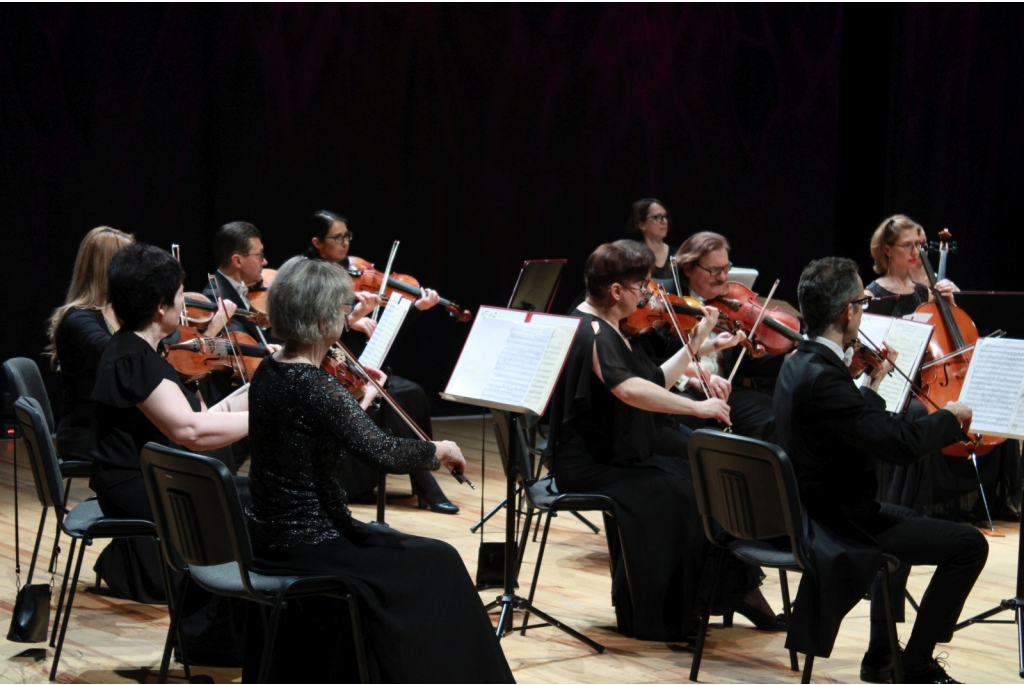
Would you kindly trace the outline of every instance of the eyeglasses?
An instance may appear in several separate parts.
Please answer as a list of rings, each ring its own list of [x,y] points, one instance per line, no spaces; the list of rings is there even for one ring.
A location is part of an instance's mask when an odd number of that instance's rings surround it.
[[[920,249],[924,247],[926,243],[920,241],[911,242],[909,243],[895,244],[891,247],[903,249],[911,253],[916,253]]]
[[[324,240],[331,240],[340,245],[343,242],[347,242],[351,243],[353,239],[353,233],[350,231],[333,236],[326,236]]]
[[[655,222],[660,223],[668,223],[669,219],[669,216],[666,212],[661,214],[653,215],[647,217],[646,220]]]
[[[870,296],[866,296],[850,302],[850,304],[859,305],[862,307],[866,306],[870,301],[875,298]]]
[[[707,272],[712,278],[724,273],[728,274],[733,266],[732,262],[728,262],[726,265],[719,267],[714,267],[710,268],[704,266],[698,262],[695,262],[694,265]]]
[[[622,286],[628,289],[643,293],[647,291],[650,283],[649,279],[643,279],[638,286],[630,286],[628,285]]]
[[[263,263],[261,262],[265,260],[266,256],[265,250],[264,252],[254,253],[247,253],[241,256],[249,256],[256,257],[259,262]]]

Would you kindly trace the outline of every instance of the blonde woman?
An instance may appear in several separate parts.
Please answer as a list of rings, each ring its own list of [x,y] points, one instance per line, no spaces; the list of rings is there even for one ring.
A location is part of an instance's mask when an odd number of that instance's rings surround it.
[[[898,298],[892,316],[904,316],[914,312],[919,305],[935,299],[926,282],[920,281],[923,271],[919,248],[927,243],[922,226],[905,215],[898,214],[887,219],[878,226],[872,236],[870,246],[875,272],[880,276],[865,287],[865,295],[877,298],[890,297]],[[956,286],[947,279],[936,282],[936,290],[952,304]]]
[[[95,404],[90,398],[94,383],[98,361],[109,340],[120,327],[107,297],[107,273],[111,259],[118,249],[135,242],[134,236],[107,226],[101,226],[90,230],[80,244],[69,289],[64,303],[54,311],[50,318],[48,329],[50,344],[47,349],[53,367],[60,371],[62,387],[62,414],[57,427],[57,450],[63,459],[89,460],[89,426],[95,411]]]

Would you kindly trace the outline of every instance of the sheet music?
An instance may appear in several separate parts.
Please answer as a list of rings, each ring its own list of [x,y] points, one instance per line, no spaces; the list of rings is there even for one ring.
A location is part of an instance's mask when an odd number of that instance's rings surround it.
[[[553,331],[553,327],[524,324],[513,324],[491,375],[480,396],[482,399],[514,405],[526,405],[526,399],[532,388],[534,377],[543,360]]]
[[[916,375],[933,330],[931,325],[911,320],[873,315],[864,313],[862,320],[860,330],[875,343],[882,344],[898,352],[896,363],[911,379]],[[882,380],[876,392],[885,400],[887,411],[898,412],[902,410],[909,395],[910,385],[902,375],[894,372]],[[866,374],[861,380],[861,385],[868,385],[872,381]]]
[[[979,338],[976,344],[959,400],[972,408],[973,416],[970,432],[1024,439],[1024,340],[1005,338]]]
[[[404,297],[394,296],[389,298],[383,314],[359,359],[360,364],[379,369],[392,345],[399,330],[411,307],[412,300]]]

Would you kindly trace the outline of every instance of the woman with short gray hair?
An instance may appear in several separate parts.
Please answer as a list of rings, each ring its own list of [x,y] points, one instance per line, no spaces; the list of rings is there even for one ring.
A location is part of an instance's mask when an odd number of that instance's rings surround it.
[[[268,313],[276,335],[284,341],[284,347],[262,362],[253,376],[250,389],[251,482],[252,502],[247,508],[256,569],[269,575],[298,573],[338,575],[349,581],[359,601],[371,680],[386,682],[514,682],[490,622],[458,552],[445,542],[403,534],[353,520],[338,476],[346,460],[354,458],[396,474],[444,466],[461,473],[466,461],[455,442],[401,439],[382,432],[337,379],[319,366],[342,332],[353,295],[348,275],[336,264],[297,257],[284,263],[268,293]],[[288,623],[297,629],[282,630],[275,644],[277,672],[270,679],[300,682],[352,682],[356,662],[344,652],[352,638],[343,636],[345,622],[337,619],[347,609],[330,600],[291,609],[299,613]],[[304,658],[309,640],[329,640],[333,653],[326,658]],[[254,649],[263,632],[255,621],[250,634]],[[379,383],[384,381],[380,371],[367,370]],[[364,403],[374,398],[369,386]]]

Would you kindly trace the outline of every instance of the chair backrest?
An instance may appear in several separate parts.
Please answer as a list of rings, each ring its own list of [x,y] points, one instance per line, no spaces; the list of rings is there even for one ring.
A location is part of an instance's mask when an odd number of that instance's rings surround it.
[[[55,423],[51,405],[41,374],[37,365],[33,360],[22,357],[16,357],[5,361],[3,365],[9,388],[20,397],[31,397],[37,401],[49,433],[53,434],[55,430]]]
[[[28,453],[37,495],[41,504],[45,507],[54,507],[63,514],[67,512],[64,505],[64,486],[60,471],[59,462],[53,442],[52,436],[45,423],[43,411],[36,399],[29,396],[21,396],[14,402],[14,408],[17,419],[21,425],[23,442]]]
[[[795,475],[788,457],[781,448],[765,442],[702,428],[689,437],[689,455],[698,508],[703,519],[706,534],[711,543],[722,544],[727,540],[722,535],[744,540],[766,540],[788,537],[795,557],[802,564],[799,541],[807,536],[807,521],[800,502]]]
[[[493,426],[504,472],[507,476],[507,472],[510,446],[513,451],[513,456],[516,460],[516,481],[522,484],[532,484],[533,470],[532,456],[530,452],[521,420],[512,421],[514,417],[512,412],[492,409]],[[518,420],[523,418],[517,415]],[[514,423],[515,430],[511,429]]]
[[[225,465],[217,460],[148,442],[141,451],[140,458],[143,477],[150,500],[157,532],[165,549],[165,559],[175,560],[174,552],[190,566],[209,566],[234,562],[247,570],[252,560],[252,553],[241,504],[233,478]]]

